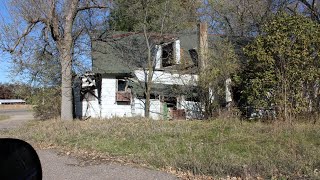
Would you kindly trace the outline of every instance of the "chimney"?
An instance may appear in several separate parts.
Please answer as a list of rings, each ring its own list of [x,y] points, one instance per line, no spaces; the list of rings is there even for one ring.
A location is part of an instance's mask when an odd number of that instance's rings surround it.
[[[204,69],[206,67],[208,59],[208,35],[207,30],[208,32],[207,23],[201,22],[202,23],[198,24],[198,36],[199,60],[199,67],[200,69]]]

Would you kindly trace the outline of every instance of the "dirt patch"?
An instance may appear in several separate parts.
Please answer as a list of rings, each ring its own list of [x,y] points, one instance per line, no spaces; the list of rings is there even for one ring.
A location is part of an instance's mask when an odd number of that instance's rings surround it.
[[[32,109],[32,105],[19,104],[15,104],[11,105],[1,104],[0,106],[0,110],[16,110],[21,109],[30,110]]]
[[[10,117],[7,119],[3,119],[5,120],[0,121],[0,130],[12,129],[20,127],[28,121],[33,119],[32,111],[23,109],[18,109],[14,110],[10,109],[11,110],[0,110],[0,116]]]
[[[11,116],[4,115],[0,115],[0,121],[3,120],[9,119],[10,117]]]

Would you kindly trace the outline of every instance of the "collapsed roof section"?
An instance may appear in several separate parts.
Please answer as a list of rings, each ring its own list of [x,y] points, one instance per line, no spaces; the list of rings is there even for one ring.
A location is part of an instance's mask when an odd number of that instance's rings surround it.
[[[147,65],[148,47],[143,33],[129,32],[113,32],[111,33],[105,33],[93,38],[92,45],[92,64],[94,73],[109,74],[132,74],[135,69],[146,69]],[[176,34],[174,35],[166,34],[162,35],[155,33],[148,34],[151,51],[154,64],[156,70],[170,71],[175,72],[177,71],[181,74],[198,74],[198,46],[199,42],[197,32],[191,33]],[[222,35],[209,35],[208,38],[209,49],[214,52],[215,46],[221,41],[227,38],[231,41],[235,48],[236,53],[242,55],[242,48],[249,40],[236,37],[229,37]]]
[[[115,32],[111,34],[103,34],[94,38],[92,42],[92,58],[93,72],[96,73],[106,74],[117,73],[131,73],[137,69],[143,69],[147,67],[147,63],[148,47],[143,33],[123,32]],[[190,38],[185,37],[184,39],[189,39],[192,41],[184,42],[181,40],[179,35],[161,35],[154,33],[148,34],[149,40],[154,66],[157,66],[157,70],[177,71],[178,70],[183,71],[196,65],[195,60],[192,60],[189,51],[191,49],[196,49],[197,41],[196,34],[184,35],[185,36],[190,36]],[[157,55],[161,62],[156,62]]]

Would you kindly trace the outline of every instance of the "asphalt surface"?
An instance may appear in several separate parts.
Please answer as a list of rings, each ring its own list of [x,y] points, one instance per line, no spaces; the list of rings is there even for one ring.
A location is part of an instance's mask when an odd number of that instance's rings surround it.
[[[111,180],[124,180],[128,179],[133,180],[172,180],[177,179],[175,176],[161,171],[150,170],[150,169],[134,167],[129,165],[122,165],[117,163],[113,163],[96,165],[81,166],[78,160],[69,156],[63,156],[59,155],[53,150],[44,150],[36,149],[40,159],[42,165],[43,177],[44,180]],[[17,128],[24,125],[28,121],[33,119],[32,112],[25,110],[0,110],[0,114],[9,115],[11,119],[0,121],[0,131],[8,129]]]

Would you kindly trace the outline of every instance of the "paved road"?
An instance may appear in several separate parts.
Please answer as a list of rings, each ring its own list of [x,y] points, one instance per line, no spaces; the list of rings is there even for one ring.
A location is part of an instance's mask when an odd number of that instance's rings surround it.
[[[162,180],[170,180],[177,179],[173,176],[163,172],[129,166],[122,165],[114,163],[108,164],[97,165],[85,166],[79,166],[79,162],[75,159],[64,156],[60,156],[56,155],[54,151],[47,151],[38,151],[43,167],[44,179],[58,179],[91,180],[100,180],[104,179],[109,180],[123,180],[127,179],[138,180],[150,179],[151,180],[155,179]]]
[[[143,168],[137,168],[132,166],[115,163],[96,165],[84,166],[80,166],[78,160],[68,156],[62,156],[58,155],[54,150],[41,150],[37,149],[38,154],[42,165],[43,175],[44,180],[91,180],[127,180],[125,179],[142,180],[148,179],[153,180],[153,179],[162,180],[171,180],[178,179],[174,176],[160,171],[151,170]],[[0,110],[0,114],[10,115],[11,119],[7,120],[0,121],[0,130],[15,128],[21,126],[29,120],[32,120],[32,114],[30,111],[22,110]]]

